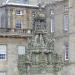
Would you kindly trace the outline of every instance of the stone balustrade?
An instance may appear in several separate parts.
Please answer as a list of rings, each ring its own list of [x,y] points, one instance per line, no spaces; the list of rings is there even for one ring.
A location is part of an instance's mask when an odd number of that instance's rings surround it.
[[[31,37],[32,35],[32,29],[20,29],[16,28],[18,29],[14,28],[0,28],[0,36],[4,36],[9,37],[9,36],[14,37],[29,37],[27,36]]]

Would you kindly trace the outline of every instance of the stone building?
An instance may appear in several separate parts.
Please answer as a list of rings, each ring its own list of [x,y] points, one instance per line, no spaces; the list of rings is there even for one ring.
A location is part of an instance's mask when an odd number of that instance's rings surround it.
[[[40,55],[40,60],[43,60],[38,62],[40,62],[40,66],[41,66],[43,67],[40,67],[41,70],[39,70],[39,65],[38,66],[35,64],[33,63],[37,63],[38,65],[37,61],[38,63],[37,56],[35,59],[35,57],[37,54],[35,50],[33,53],[35,56],[32,57],[32,59],[33,61],[31,70],[33,71],[29,72],[30,69],[28,65],[27,67],[23,65],[22,64],[26,63],[25,64],[29,65],[30,62],[27,62],[23,60],[20,66],[19,64],[18,66],[18,63],[22,60],[19,60],[24,58],[28,59],[27,58],[22,56],[26,54],[26,47],[29,41],[29,39],[31,39],[33,35],[32,31],[33,31],[32,29],[34,28],[34,32],[36,31],[38,33],[35,33],[41,36],[39,37],[35,41],[40,39],[40,45],[39,44],[38,42],[39,47],[41,45],[45,48],[45,46],[44,42],[42,38],[44,38],[43,35],[44,35],[43,30],[45,33],[46,25],[46,21],[45,21],[46,19],[44,15],[45,14],[44,12],[45,10],[43,7],[44,11],[43,12],[44,14],[40,14],[38,11],[37,12],[38,7],[37,5],[33,5],[22,3],[23,2],[25,1],[21,1],[21,3],[19,3],[20,0],[18,1],[13,0],[13,3],[12,0],[5,0],[7,1],[3,1],[0,7],[0,12],[1,10],[0,15],[0,62],[1,60],[0,65],[0,74],[4,75],[8,74],[6,75],[18,75],[22,72],[20,72],[21,68],[23,69],[22,74],[23,75],[23,73],[24,72],[25,72],[24,74],[29,75],[30,75],[30,73],[34,74],[35,75],[35,74],[39,75],[39,74],[43,75],[43,74],[45,75],[47,73],[47,74],[51,74],[52,75],[49,70],[53,70],[50,67],[54,67],[50,65],[50,66],[47,65],[48,64],[47,61],[48,61],[46,57],[47,53],[47,51],[45,54],[45,50],[42,55],[41,57]],[[33,15],[34,17],[33,12],[35,15],[37,13],[38,14],[36,20],[35,18],[36,24],[37,25],[33,26],[34,25],[33,20]],[[42,29],[42,33],[38,32],[37,31],[41,30]],[[42,16],[44,16],[39,18],[40,15]],[[42,66],[42,61],[44,65]],[[45,67],[46,64],[46,68],[47,69],[44,69]],[[50,50],[48,53],[50,54]],[[46,72],[44,71],[47,70],[47,72]],[[39,23],[40,21],[41,23],[41,24]],[[37,36],[35,37],[36,39],[37,37]],[[34,12],[36,11],[36,13],[35,13]],[[39,71],[36,70],[38,69]],[[35,43],[37,43],[36,41]],[[40,28],[41,26],[41,29]],[[38,47],[37,48],[38,50]],[[42,49],[43,51],[43,48]]]
[[[28,0],[30,1],[24,0],[7,0],[3,1],[1,0],[0,13],[0,74],[3,75],[18,75],[20,74],[17,65],[18,67],[18,59],[20,55],[25,55],[26,53],[26,47],[29,41],[29,39],[31,39],[33,35],[32,31],[33,27],[33,17],[32,13],[36,10],[33,10],[38,8],[37,4],[41,2],[43,4],[41,5],[46,4],[45,8],[46,14],[45,12],[46,17],[46,21],[47,33],[50,34],[50,38],[52,37],[53,41],[54,39],[53,45],[54,43],[54,49],[55,53],[56,53],[60,56],[61,56],[63,60],[61,64],[63,65],[62,69],[60,70],[56,73],[50,73],[50,71],[46,73],[44,69],[47,63],[46,64],[44,63],[44,67],[42,72],[44,72],[40,75],[75,75],[75,58],[74,60],[75,54],[74,48],[75,46],[75,28],[74,24],[75,8],[74,3],[75,5],[75,0],[47,0],[49,1],[44,0]],[[29,61],[25,63],[22,64],[27,64],[28,66],[29,67],[24,66],[26,67],[22,66],[22,68],[28,68],[24,70],[25,73],[26,71],[28,75],[31,75],[29,72],[30,68],[30,63]],[[32,75],[34,74],[39,75],[40,72],[37,73],[35,72],[37,68],[35,65],[36,68],[34,68],[33,67]],[[51,68],[47,67],[46,68],[47,68],[46,70],[52,69],[52,66],[49,67]],[[34,58],[38,63],[37,56],[35,59],[33,56],[33,60],[34,62]],[[45,59],[47,58],[43,55],[45,58],[43,61],[48,61]],[[41,43],[44,41],[42,40],[40,41],[42,41]],[[39,37],[42,38],[44,37]],[[54,60],[53,58],[52,60]],[[49,5],[48,3],[49,2]],[[51,61],[50,62],[51,64]],[[34,64],[33,66],[34,67]]]
[[[6,3],[2,3],[4,4],[0,6],[0,75],[16,75],[20,74],[18,72],[17,64],[19,54],[20,55],[25,54],[26,46],[28,42],[28,38],[29,40],[32,36],[32,13],[33,9],[37,9],[37,6],[33,5],[26,5],[18,3],[14,3],[8,2]]]
[[[74,11],[75,7],[74,6],[75,0],[61,0],[63,1],[52,3],[53,4],[48,4],[46,7],[47,19],[48,33],[51,33],[49,34],[53,35],[54,38],[53,39],[55,40],[54,44],[54,48],[56,52],[60,55],[62,55],[62,56],[64,63],[63,69],[62,69],[60,74],[58,75],[75,75],[75,70],[74,72],[75,68],[75,61],[74,56],[75,58],[75,53],[74,48],[75,50],[74,46],[75,48],[75,39],[74,41],[75,35],[75,31],[74,27],[75,29],[74,23],[75,23],[74,19],[75,13],[74,15],[75,9]]]

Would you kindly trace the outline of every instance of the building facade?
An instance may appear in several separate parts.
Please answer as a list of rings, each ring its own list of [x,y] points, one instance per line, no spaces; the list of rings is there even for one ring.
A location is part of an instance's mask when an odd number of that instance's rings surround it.
[[[74,59],[75,53],[74,48],[75,44],[74,39],[75,36],[74,33],[75,35],[74,30],[75,26],[74,25],[74,5],[75,1],[73,0],[64,0],[62,1],[51,4],[48,4],[46,7],[47,14],[47,18],[48,32],[49,33],[52,35],[53,35],[54,38],[53,39],[55,40],[54,44],[54,48],[56,52],[60,55],[62,55],[62,56],[64,63],[63,70],[62,68],[61,74],[58,75],[75,75],[74,69],[75,71],[75,63],[74,65],[75,61]]]
[[[28,38],[29,40],[32,36],[32,11],[35,9],[37,9],[37,7],[31,6],[27,6],[19,4],[20,5],[17,5],[13,4],[15,5],[8,4],[4,4],[6,5],[2,5],[0,8],[0,12],[1,10],[0,15],[0,74],[3,75],[19,75],[18,69],[17,65],[18,66],[17,62],[18,60],[18,56],[21,55],[25,54],[26,46],[28,42]]]
[[[21,56],[26,54],[26,47],[29,41],[29,39],[31,39],[33,35],[32,31],[33,27],[33,14],[36,8],[37,10],[38,6],[36,6],[39,2],[46,3],[47,3],[47,1],[32,0],[27,2],[27,0],[26,1],[26,4],[23,4],[25,1],[25,0],[18,0],[18,1],[13,0],[13,3],[12,0],[8,0],[6,1],[2,1],[3,5],[0,6],[0,39],[0,74],[3,75],[18,75],[20,74],[18,68],[18,63],[20,54]],[[74,60],[75,54],[74,48],[75,46],[75,32],[74,19],[75,13],[74,15],[75,9],[75,5],[74,7],[75,1],[73,0],[48,0],[50,1],[50,3],[46,5],[45,9],[46,21],[47,33],[50,34],[50,38],[51,38],[55,41],[53,42],[54,46],[54,49],[57,54],[62,57],[63,60],[61,64],[63,65],[61,70],[60,70],[56,73],[50,73],[50,71],[46,73],[45,74],[45,68],[41,75],[75,75],[75,58]],[[27,72],[28,75],[31,75],[29,70],[30,70],[30,62],[26,62],[27,65],[29,65],[28,69],[26,66],[25,67],[23,66],[20,68],[27,68],[27,69],[24,69],[24,72]],[[33,65],[33,71],[32,75],[39,75],[40,72],[36,73],[35,70],[36,69],[37,69],[35,65]],[[36,60],[38,62],[37,58],[38,57],[34,58],[36,55],[31,59],[34,61]],[[51,65],[49,69],[47,68],[46,70],[53,69]],[[47,61],[45,56],[44,55],[45,59],[44,61]],[[25,5],[29,3],[32,5]],[[47,63],[46,63],[44,67],[45,67]],[[37,53],[36,53],[37,55],[39,54]],[[21,1],[21,5],[20,2],[20,1]],[[23,62],[22,64],[24,64]]]

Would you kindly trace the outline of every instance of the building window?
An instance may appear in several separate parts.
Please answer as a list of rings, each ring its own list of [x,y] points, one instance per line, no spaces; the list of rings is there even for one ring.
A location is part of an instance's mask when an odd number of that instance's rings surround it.
[[[0,60],[5,60],[6,58],[6,45],[0,45]]]
[[[24,55],[25,53],[25,46],[18,46],[18,54],[20,55]]]
[[[64,7],[64,11],[67,12],[69,11],[69,9],[68,5],[65,5]]]
[[[16,20],[16,28],[21,28],[22,23],[21,20]]]
[[[67,42],[65,45],[65,60],[68,60],[69,58],[69,44]]]
[[[53,15],[54,15],[54,10],[50,10],[50,14]]]
[[[20,10],[16,10],[16,15],[22,15],[22,11]]]
[[[1,16],[1,28],[5,28],[5,18],[3,13]]]
[[[69,16],[68,15],[64,15],[64,31],[68,31],[69,27]]]
[[[51,18],[51,22],[50,20],[51,24],[51,33],[54,32],[54,18]]]
[[[6,72],[0,72],[0,75],[6,75]]]
[[[27,33],[30,34],[31,32],[31,30],[28,30]]]

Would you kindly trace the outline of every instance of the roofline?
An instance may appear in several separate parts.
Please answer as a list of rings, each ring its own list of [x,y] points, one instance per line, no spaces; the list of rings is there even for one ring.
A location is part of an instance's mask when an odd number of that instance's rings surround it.
[[[25,4],[13,3],[6,3],[8,4],[5,3],[0,6],[0,7],[11,6],[16,6],[20,7],[18,6],[23,7],[27,7],[34,8],[38,8],[40,6],[36,5]]]

